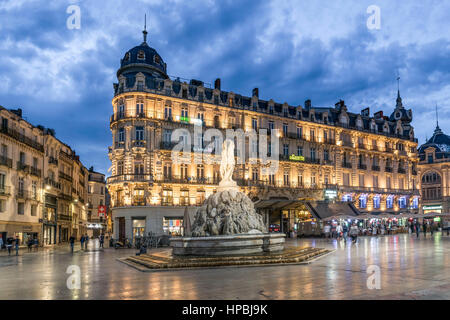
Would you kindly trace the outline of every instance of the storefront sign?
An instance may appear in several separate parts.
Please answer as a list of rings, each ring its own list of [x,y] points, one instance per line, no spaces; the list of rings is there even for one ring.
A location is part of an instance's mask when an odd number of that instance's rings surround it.
[[[328,189],[324,190],[324,197],[328,199],[335,199],[337,196],[337,190],[331,190]]]
[[[298,156],[293,154],[290,157],[289,155],[289,159],[293,161],[300,161],[304,162],[305,160],[306,159],[302,156]]]
[[[423,208],[423,210],[442,210],[442,205],[424,205]]]

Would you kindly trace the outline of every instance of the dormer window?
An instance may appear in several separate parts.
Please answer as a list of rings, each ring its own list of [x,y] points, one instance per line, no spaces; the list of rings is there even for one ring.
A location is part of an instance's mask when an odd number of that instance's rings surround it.
[[[156,64],[160,64],[160,57],[157,55],[154,56],[154,61]]]
[[[127,52],[124,58],[125,61],[129,61],[130,60],[130,56],[129,52]]]
[[[145,52],[143,50],[139,50],[137,55],[137,59],[141,60],[145,60]]]

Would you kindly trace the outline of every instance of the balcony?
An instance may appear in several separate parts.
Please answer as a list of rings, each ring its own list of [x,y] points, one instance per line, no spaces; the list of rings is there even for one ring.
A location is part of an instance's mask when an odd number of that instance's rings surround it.
[[[191,177],[171,176],[165,176],[167,177],[163,177],[159,180],[154,181],[160,183],[166,183],[185,184],[196,184],[211,185],[215,185],[219,183],[220,179],[196,177]]]
[[[11,190],[10,186],[0,186],[0,196],[10,196],[11,194]]]
[[[138,147],[145,148],[146,146],[146,141],[144,140],[133,140],[132,143],[132,147]]]
[[[38,197],[37,193],[34,193],[27,190],[18,189],[17,192],[16,197],[17,199],[28,200],[33,200],[38,201]]]
[[[336,141],[335,139],[327,138],[328,139],[324,139],[323,142],[323,143],[332,145],[336,145]]]
[[[9,168],[12,168],[12,159],[8,158],[5,156],[0,156],[0,165],[5,166]]]
[[[73,181],[72,177],[61,171],[59,171],[59,177],[68,181],[71,182]]]
[[[372,171],[378,171],[379,173],[380,169],[380,166],[374,165],[372,167]]]
[[[57,189],[60,189],[61,187],[60,183],[53,180],[49,178],[45,178],[44,183],[45,184]]]
[[[48,162],[50,164],[58,166],[56,165],[58,165],[58,161],[57,159],[53,157],[49,157]]]
[[[114,149],[124,149],[125,147],[125,142],[123,141],[117,141],[119,142],[115,142],[114,147]]]
[[[126,182],[135,182],[133,181],[140,182],[153,182],[153,176],[149,174],[124,174],[120,175],[112,176],[107,179],[107,183],[109,184],[113,183]]]
[[[393,168],[389,166],[386,166],[385,168],[385,172],[393,173],[391,172],[393,172]]]
[[[348,162],[342,162],[342,166],[343,168],[347,168],[352,169],[352,163]]]
[[[358,169],[363,170],[367,170],[367,165],[365,164],[358,164]]]
[[[351,147],[353,148],[353,142],[351,141],[342,140],[342,146]]]
[[[37,142],[13,129],[8,127],[2,126],[0,129],[0,133],[2,133],[11,137],[18,141],[23,143],[41,152],[45,152],[44,151],[43,145]]]
[[[65,200],[71,202],[73,198],[71,197],[73,196],[64,193],[60,193],[58,196],[59,199]]]
[[[406,170],[403,168],[399,167],[398,169],[398,173],[401,174],[406,174]]]
[[[28,173],[29,173],[30,166],[20,161],[18,161],[17,164],[17,169],[18,171],[22,171]]]
[[[58,221],[72,221],[72,216],[68,214],[59,214],[58,212],[57,218],[58,216]]]
[[[30,174],[35,176],[37,177],[41,177],[41,170],[35,167],[31,166],[30,169]]]
[[[60,150],[59,155],[66,158],[66,159],[71,160],[73,159],[72,155],[69,154],[62,150]]]
[[[363,149],[367,149],[367,146],[363,143],[358,143],[358,148]]]
[[[400,150],[398,151],[399,155],[403,156],[407,156],[407,151],[403,150]]]

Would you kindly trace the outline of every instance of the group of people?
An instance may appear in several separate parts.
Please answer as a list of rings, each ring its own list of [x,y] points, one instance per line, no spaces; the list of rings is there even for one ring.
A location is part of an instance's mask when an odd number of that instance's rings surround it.
[[[18,256],[19,252],[20,239],[17,235],[16,238],[14,238],[10,236],[4,242],[2,237],[0,237],[0,250],[4,247],[2,246],[6,246],[6,247],[9,257],[11,254],[13,246],[15,248],[16,256]]]
[[[436,228],[433,220],[427,219],[423,219],[423,223],[421,225],[418,220],[409,223],[409,229],[411,234],[416,234],[416,235],[418,239],[421,231],[422,229],[424,236],[425,238],[428,230],[430,233],[432,237],[434,233]],[[447,228],[447,235],[449,234],[449,230]]]
[[[89,241],[89,237],[86,232],[86,234],[82,235],[80,239],[80,240],[81,247],[82,251],[84,246],[84,250],[87,250],[88,243]],[[75,238],[73,235],[69,238],[69,242],[71,251],[72,254],[74,252]],[[101,234],[99,237],[99,242],[100,248],[104,248],[104,242],[105,238],[104,234]]]
[[[349,236],[350,236],[352,242],[356,242],[357,240],[357,236],[359,235],[360,231],[356,223],[351,224],[343,223],[338,223],[335,225],[331,225],[333,224],[326,223],[324,226],[323,232],[325,238],[338,238],[336,239],[340,241],[343,238],[346,242]]]

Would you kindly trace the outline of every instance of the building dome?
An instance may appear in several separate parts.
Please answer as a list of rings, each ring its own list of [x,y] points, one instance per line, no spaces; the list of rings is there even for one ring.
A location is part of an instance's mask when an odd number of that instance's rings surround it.
[[[450,153],[450,136],[444,134],[442,130],[440,129],[438,125],[437,126],[432,137],[424,144],[419,147],[419,153],[423,153],[426,148],[432,147],[436,149],[436,152],[449,153]]]
[[[168,78],[167,73],[167,66],[162,58],[154,48],[150,47],[147,43],[147,31],[145,30],[143,31],[144,37],[144,41],[140,45],[133,48],[126,52],[124,56],[121,60],[121,64],[120,68],[117,73],[117,77],[131,73],[137,74],[135,73],[141,72],[147,75],[153,76],[155,78],[161,78],[165,79]]]
[[[407,110],[404,108],[400,94],[400,91],[398,91],[398,94],[396,102],[396,107],[394,111],[390,116],[389,120],[392,121],[396,121],[400,120],[405,123],[410,123],[412,120],[412,111],[411,109]]]

